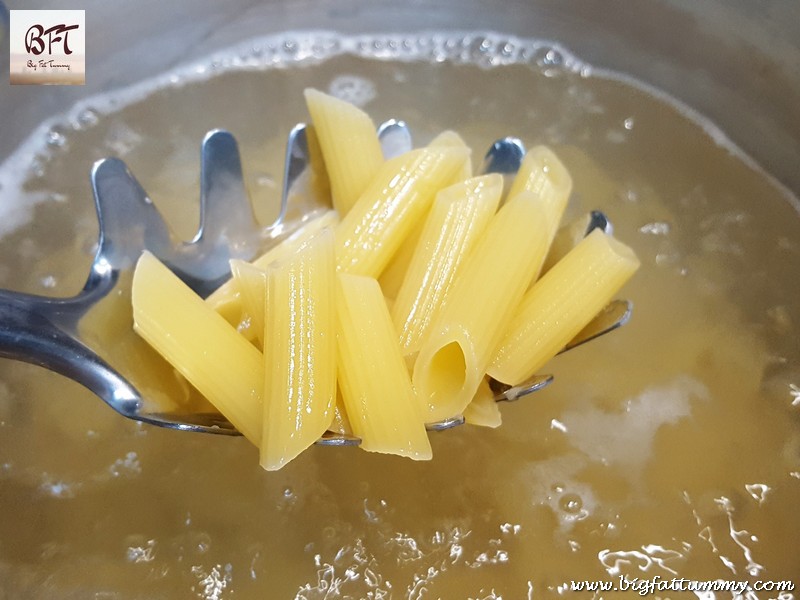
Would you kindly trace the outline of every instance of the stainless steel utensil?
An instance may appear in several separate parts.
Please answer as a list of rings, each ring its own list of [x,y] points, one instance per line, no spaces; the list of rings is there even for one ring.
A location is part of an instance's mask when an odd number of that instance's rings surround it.
[[[274,224],[264,229],[256,223],[243,181],[240,157],[235,137],[224,130],[208,132],[201,146],[200,228],[192,242],[177,241],[148,196],[122,161],[113,157],[100,160],[92,167],[91,178],[100,230],[99,246],[82,292],[71,298],[50,298],[0,289],[0,356],[36,364],[66,376],[85,386],[121,415],[142,422],[180,430],[238,436],[238,431],[219,413],[169,413],[149,411],[142,392],[108,360],[111,338],[100,344],[81,335],[77,324],[97,302],[129,285],[129,276],[145,248],[155,254],[199,294],[205,297],[229,276],[229,261],[233,258],[251,260],[267,242],[284,234],[288,192],[309,164],[307,130],[300,124],[288,135],[283,190],[280,214]],[[493,144],[482,167],[485,172],[516,173],[525,151],[521,141],[508,137]],[[615,301],[564,349],[569,349],[623,325],[630,317],[631,305],[626,301]],[[411,148],[410,134],[404,123],[392,120],[381,125],[379,132],[385,155],[395,155]],[[512,401],[547,386],[553,377],[545,374],[514,387],[492,382],[496,401]],[[318,443],[330,445],[355,445],[360,439],[328,432]],[[460,415],[447,420],[426,425],[429,430],[443,430],[465,422]],[[606,218],[599,212],[589,220],[587,230],[610,227]],[[129,372],[137,365],[125,365]]]

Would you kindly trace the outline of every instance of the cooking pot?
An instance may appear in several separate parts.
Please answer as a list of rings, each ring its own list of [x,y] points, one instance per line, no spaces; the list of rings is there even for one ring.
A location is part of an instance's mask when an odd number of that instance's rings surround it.
[[[800,487],[798,251],[800,171],[800,5],[790,0],[760,4],[739,0],[410,2],[285,1],[73,3],[7,0],[2,9],[0,39],[7,40],[8,9],[83,8],[86,12],[86,84],[82,86],[9,86],[6,62],[0,61],[0,162],[0,286],[47,295],[76,293],[87,272],[98,230],[87,175],[94,159],[122,154],[178,232],[189,238],[197,221],[197,178],[196,149],[205,130],[228,126],[241,140],[249,185],[258,197],[274,198],[282,137],[304,114],[299,92],[304,86],[329,87],[338,80],[366,91],[365,107],[377,120],[398,115],[423,142],[444,127],[458,127],[474,145],[508,134],[553,146],[574,174],[574,210],[602,207],[644,263],[626,294],[634,301],[634,319],[621,331],[554,360],[555,384],[502,412],[505,422],[498,430],[464,427],[434,436],[434,461],[423,464],[346,449],[313,448],[277,474],[260,471],[254,449],[243,439],[177,433],[127,421],[72,382],[32,366],[0,362],[0,598],[339,598],[529,598],[576,592],[594,583],[670,595],[665,580],[750,582],[776,594],[799,572],[796,501]],[[341,39],[348,51],[300,60],[297,51]],[[424,50],[424,60],[401,54],[405,43]]]

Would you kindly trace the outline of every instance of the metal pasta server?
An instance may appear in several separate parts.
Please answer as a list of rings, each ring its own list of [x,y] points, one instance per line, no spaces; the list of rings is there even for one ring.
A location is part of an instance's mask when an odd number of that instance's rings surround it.
[[[284,169],[284,185],[279,218],[265,229],[256,223],[245,186],[237,143],[232,134],[221,130],[210,131],[201,146],[200,227],[192,242],[177,241],[150,199],[122,161],[112,157],[98,161],[90,172],[99,224],[99,246],[82,292],[71,298],[49,298],[0,289],[0,356],[33,363],[59,373],[85,386],[121,415],[142,422],[178,430],[238,436],[239,432],[218,412],[158,412],[148,409],[147,390],[136,386],[138,372],[147,367],[139,364],[115,365],[109,349],[117,342],[110,334],[101,340],[84,335],[78,325],[82,318],[105,297],[128,289],[134,265],[145,248],[155,254],[201,296],[206,296],[229,277],[231,258],[250,260],[271,240],[278,241],[287,228],[286,215],[289,190],[297,183],[310,161],[305,126],[299,125],[289,134]],[[614,301],[566,347],[565,351],[616,328],[628,321],[632,309],[628,301]],[[525,151],[520,141],[511,137],[496,141],[487,154],[482,170],[510,175],[517,171]],[[396,155],[412,147],[409,131],[404,123],[392,120],[380,126],[379,135],[385,155]],[[515,400],[550,384],[552,376],[543,374],[514,387],[491,382],[496,401]],[[328,432],[318,443],[329,445],[358,445],[360,439]],[[583,226],[586,234],[596,228],[608,229],[611,225],[602,213],[593,213]],[[465,422],[461,416],[426,425],[429,430],[443,430]]]

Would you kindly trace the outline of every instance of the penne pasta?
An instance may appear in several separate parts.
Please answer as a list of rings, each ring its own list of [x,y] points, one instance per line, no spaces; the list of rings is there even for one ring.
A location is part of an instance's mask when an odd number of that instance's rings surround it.
[[[261,441],[261,421],[264,368],[261,353],[154,256],[146,251],[140,258],[135,269],[132,286],[132,299],[135,330],[191,383],[249,440],[257,446]]]
[[[516,384],[533,375],[565,346],[609,301],[638,268],[640,263],[631,249],[600,230],[595,230],[583,240],[537,282],[526,294],[493,357],[487,372],[497,380],[509,384]]]
[[[281,260],[289,256],[299,248],[301,244],[326,227],[331,227],[338,223],[339,218],[335,211],[330,210],[317,215],[252,262],[253,266],[264,269],[274,261]],[[206,301],[210,307],[219,313],[233,326],[238,327],[242,320],[242,301],[235,282],[230,279],[207,297]]]
[[[502,416],[500,410],[489,385],[488,381],[485,377],[481,382],[477,391],[474,397],[464,410],[463,414],[466,423],[478,426],[493,428],[499,427],[502,423]]]
[[[388,298],[392,299],[396,298],[413,256],[422,230],[421,226],[413,229],[392,258],[380,276],[379,281],[384,294]],[[429,143],[428,147],[458,147],[468,149],[468,147],[462,138],[454,131],[448,130],[440,134]],[[470,160],[464,160],[461,169],[454,177],[452,181],[462,181],[472,177],[472,166]],[[427,216],[420,219],[423,223],[427,220]]]
[[[338,327],[338,367],[339,383],[344,403],[353,433],[362,439],[361,447],[367,451],[396,454],[418,460],[429,460],[433,455],[423,421],[419,403],[411,384],[406,366],[397,344],[395,331],[377,281],[371,278],[339,273],[336,304]]]
[[[329,427],[329,431],[342,435],[348,436],[352,436],[353,432],[342,397],[340,389],[337,389],[337,396],[334,408],[334,414],[332,422]]]
[[[355,206],[344,217],[336,229],[336,246],[337,266],[342,272],[373,277],[379,276],[410,232],[427,212],[437,191],[451,184],[469,156],[469,150],[461,147],[429,147],[409,152],[386,162],[361,196]]]
[[[336,319],[334,305],[335,279],[335,263],[333,253],[333,233],[326,229],[307,242],[290,258],[274,263],[267,268],[267,285],[264,344],[264,399],[262,439],[260,457],[261,466],[268,470],[277,470],[318,440],[333,421],[336,396]]]
[[[354,105],[313,89],[308,89],[304,92],[308,110],[311,116],[330,183],[333,206],[341,216],[346,215],[377,172],[383,162],[383,157],[375,126],[369,116]]]
[[[463,139],[457,132],[450,130],[445,130],[434,138],[428,145],[428,147],[453,147],[470,148]],[[470,160],[465,160],[460,171],[455,178],[456,182],[468,179],[473,176],[472,164]]]
[[[542,269],[542,274],[546,273],[584,238],[586,234],[590,219],[589,214],[565,224],[558,229],[551,244],[549,251]]]
[[[498,207],[503,187],[502,175],[494,174],[474,178],[455,184],[439,192],[422,229],[418,244],[392,308],[392,317],[399,336],[401,349],[404,355],[413,354],[419,350],[431,325],[447,303],[448,293],[466,256],[488,224]]]
[[[545,146],[537,146],[528,151],[524,158],[519,171],[514,180],[508,194],[510,200],[520,193],[527,192],[533,194],[542,204],[545,209],[544,217],[547,225],[547,244],[549,248],[558,229],[572,189],[572,180],[568,171],[552,150]]]
[[[233,258],[230,262],[233,283],[241,302],[243,316],[237,329],[251,341],[255,341],[260,350],[263,346],[264,334],[264,321],[265,303],[267,283],[266,272],[262,269],[250,263]]]
[[[545,209],[535,196],[526,192],[515,196],[498,211],[468,257],[458,280],[454,286],[448,302],[421,348],[413,369],[413,383],[425,408],[425,422],[439,421],[461,414],[475,394],[482,380],[491,355],[525,290],[540,267],[547,251]]]

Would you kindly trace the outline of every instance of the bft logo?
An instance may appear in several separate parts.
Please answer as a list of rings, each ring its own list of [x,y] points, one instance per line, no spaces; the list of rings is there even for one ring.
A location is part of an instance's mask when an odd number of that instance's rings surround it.
[[[63,54],[68,55],[73,53],[68,44],[68,35],[71,30],[79,29],[79,24],[67,25],[62,23],[46,29],[40,24],[36,24],[30,27],[27,32],[25,38],[25,45],[27,52],[36,55],[41,55],[47,49],[48,56],[53,54],[53,45],[59,43],[63,46]],[[47,45],[45,47],[45,36],[46,36]]]
[[[44,84],[83,85],[85,81],[85,10],[10,10],[10,84]]]

